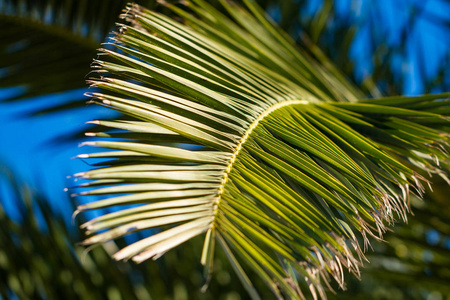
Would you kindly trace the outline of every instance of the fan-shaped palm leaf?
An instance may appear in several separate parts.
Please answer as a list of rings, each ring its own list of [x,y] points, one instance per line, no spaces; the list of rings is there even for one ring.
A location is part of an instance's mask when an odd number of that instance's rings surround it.
[[[119,150],[83,155],[79,157],[107,159],[97,164],[100,168],[76,175],[93,181],[82,186],[96,188],[80,193],[84,195],[116,195],[95,202],[78,206],[78,212],[120,205],[141,204],[98,217],[82,225],[90,236],[83,243],[87,245],[97,244],[148,228],[162,228],[161,232],[125,247],[113,256],[117,259],[132,259],[137,262],[159,257],[174,247],[202,233],[206,233],[202,259],[207,274],[211,273],[215,240],[219,241],[253,299],[259,297],[240,264],[241,260],[263,279],[277,297],[302,298],[298,279],[305,279],[313,296],[325,297],[321,282],[331,274],[343,288],[343,266],[358,275],[362,253],[358,241],[358,232],[368,244],[367,234],[379,238],[396,214],[406,219],[409,186],[413,186],[418,193],[422,192],[421,177],[411,169],[411,163],[443,176],[437,165],[448,167],[446,152],[448,148],[448,102],[435,100],[449,95],[433,95],[414,98],[397,97],[358,102],[359,93],[339,74],[332,74],[296,49],[291,41],[274,27],[251,2],[246,3],[252,13],[223,0],[222,4],[232,19],[222,15],[203,1],[188,3],[188,10],[168,5],[181,18],[181,22],[131,4],[123,16],[131,25],[123,25],[111,44],[118,50],[100,49],[105,60],[96,60],[96,68],[102,76],[90,84],[103,89],[103,93],[92,93],[93,101],[136,118],[135,121],[93,121],[113,130],[86,135],[113,138],[84,144]]]

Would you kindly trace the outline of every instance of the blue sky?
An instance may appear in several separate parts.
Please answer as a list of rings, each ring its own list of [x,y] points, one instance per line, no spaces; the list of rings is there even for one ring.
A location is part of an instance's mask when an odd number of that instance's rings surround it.
[[[32,188],[36,188],[47,195],[56,211],[62,213],[65,219],[70,219],[72,212],[67,202],[67,192],[63,191],[66,186],[73,185],[72,180],[66,177],[77,172],[85,171],[89,166],[80,159],[73,159],[76,155],[94,150],[86,147],[79,148],[80,141],[68,140],[61,143],[57,142],[58,139],[64,139],[74,133],[87,129],[86,122],[95,118],[111,116],[114,112],[103,107],[92,105],[82,107],[70,112],[60,112],[29,118],[21,115],[39,108],[47,107],[53,100],[60,101],[67,101],[84,98],[85,89],[80,89],[57,94],[34,98],[18,104],[12,104],[0,103],[0,118],[3,122],[0,132],[0,162],[9,168]],[[9,207],[5,202],[7,211],[14,216],[14,206]],[[17,90],[9,90],[8,93],[17,93]],[[5,186],[0,192],[7,193]],[[2,91],[4,97],[7,91]]]

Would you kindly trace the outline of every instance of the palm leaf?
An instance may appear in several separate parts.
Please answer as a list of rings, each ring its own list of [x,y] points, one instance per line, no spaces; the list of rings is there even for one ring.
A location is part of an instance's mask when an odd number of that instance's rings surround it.
[[[89,237],[83,243],[88,245],[106,242],[147,228],[160,228],[161,232],[131,244],[114,254],[114,259],[131,259],[137,262],[158,258],[171,249],[191,238],[206,233],[202,259],[207,279],[211,274],[215,240],[219,242],[252,298],[260,298],[245,272],[248,267],[262,278],[278,298],[303,298],[299,282],[305,281],[314,298],[326,296],[322,286],[331,274],[344,289],[343,266],[358,275],[363,253],[358,240],[361,235],[365,247],[369,243],[367,234],[379,239],[396,216],[406,219],[410,187],[422,194],[421,177],[410,167],[414,164],[431,173],[447,176],[438,166],[448,169],[449,163],[447,155],[449,135],[447,102],[439,100],[450,94],[432,95],[415,98],[400,97],[357,102],[360,95],[343,77],[329,72],[321,65],[298,51],[291,40],[273,26],[252,2],[246,3],[251,13],[230,3],[221,2],[230,19],[201,0],[186,4],[187,9],[165,4],[180,17],[170,18],[135,5],[129,5],[123,17],[128,22],[112,40],[111,44],[116,50],[101,49],[101,60],[95,60],[95,69],[102,76],[89,82],[104,91],[89,94],[95,103],[112,108],[136,120],[93,121],[105,127],[105,132],[86,135],[110,138],[84,144],[118,150],[79,155],[83,158],[96,158],[99,168],[76,175],[89,181],[81,186],[87,189],[81,195],[105,195],[103,199],[79,206],[77,212],[119,206],[119,210],[95,218],[82,225]]]

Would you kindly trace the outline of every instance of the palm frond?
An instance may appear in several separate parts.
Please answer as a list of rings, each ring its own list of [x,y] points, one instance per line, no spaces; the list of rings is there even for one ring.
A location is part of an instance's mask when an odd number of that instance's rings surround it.
[[[292,41],[272,25],[252,2],[245,3],[251,12],[222,0],[222,5],[232,19],[220,13],[205,2],[197,0],[183,8],[166,4],[182,21],[130,4],[123,16],[127,22],[109,45],[117,50],[101,49],[101,60],[95,60],[95,68],[102,77],[90,81],[91,85],[103,89],[102,93],[91,93],[92,101],[116,110],[135,120],[93,121],[107,128],[105,132],[86,135],[110,138],[84,144],[117,150],[81,155],[79,157],[100,159],[97,169],[78,174],[80,178],[92,180],[81,187],[93,187],[80,195],[105,195],[103,199],[79,206],[77,212],[119,206],[120,210],[91,219],[82,226],[90,236],[83,243],[87,245],[102,243],[143,229],[160,228],[160,232],[131,244],[114,254],[114,259],[131,259],[137,262],[158,258],[174,247],[198,235],[206,233],[201,263],[205,266],[206,278],[211,274],[215,241],[219,241],[252,298],[260,298],[244,270],[250,268],[263,279],[278,298],[304,298],[300,286],[304,280],[314,298],[326,296],[323,287],[331,274],[344,289],[343,266],[358,275],[363,253],[358,241],[360,235],[368,246],[367,234],[379,239],[396,216],[406,219],[410,187],[422,194],[421,176],[412,169],[413,164],[446,178],[445,172],[437,167],[449,168],[447,155],[449,135],[447,102],[439,100],[450,94],[431,95],[417,98],[405,97],[358,101],[359,94],[341,77],[337,77],[318,63],[298,52]]]

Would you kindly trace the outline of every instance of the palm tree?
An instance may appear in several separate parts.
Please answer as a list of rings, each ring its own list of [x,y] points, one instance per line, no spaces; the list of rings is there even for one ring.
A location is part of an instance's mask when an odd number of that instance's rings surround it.
[[[114,159],[96,164],[107,168],[78,175],[82,177],[100,179],[89,185],[107,185],[104,190],[90,191],[85,194],[119,194],[154,190],[179,209],[158,210],[158,205],[148,206],[137,211],[150,210],[147,216],[121,211],[128,219],[115,220],[117,213],[84,224],[96,230],[132,219],[157,217],[155,225],[163,225],[165,215],[202,219],[210,216],[211,204],[218,208],[211,225],[201,227],[208,232],[202,258],[207,281],[212,268],[214,237],[220,242],[251,295],[258,297],[251,285],[258,282],[249,274],[259,274],[276,293],[294,297],[298,291],[295,281],[301,286],[305,276],[313,293],[323,293],[318,278],[333,270],[333,264],[345,263],[356,273],[359,263],[339,251],[356,244],[352,231],[371,234],[369,226],[375,224],[384,227],[377,219],[390,218],[388,201],[382,197],[399,195],[397,184],[405,184],[412,179],[411,162],[428,165],[432,157],[421,155],[429,152],[428,143],[445,139],[438,134],[444,121],[434,114],[423,114],[410,111],[423,106],[425,111],[445,114],[445,102],[433,101],[448,95],[437,95],[419,98],[397,98],[354,105],[333,102],[352,102],[364,98],[363,94],[349,84],[343,76],[320,58],[318,63],[306,53],[298,53],[292,42],[276,32],[252,6],[253,18],[239,8],[227,4],[225,14],[234,19],[230,21],[203,3],[189,7],[196,13],[194,17],[175,7],[170,7],[191,29],[158,15],[145,11],[135,11],[144,24],[131,20],[132,26],[116,37],[121,40],[119,53],[104,51],[111,57],[98,64],[110,79],[97,80],[93,83],[109,91],[94,95],[108,106],[114,101],[129,113],[122,121],[102,121],[94,122],[120,131],[88,134],[123,139],[136,144],[102,144],[122,150],[138,152],[124,157],[127,152],[92,155]],[[44,76],[32,76],[40,79],[27,95],[70,89],[83,86],[53,84],[68,66],[59,62],[50,74],[60,74],[52,79]],[[230,155],[236,158],[228,172],[218,160],[207,162],[216,166],[212,169],[202,169],[203,163],[197,156],[211,153],[209,159],[223,155],[222,160]],[[167,165],[192,178],[176,180],[170,170],[154,172],[153,176],[169,177],[141,178],[149,164],[152,169]],[[142,148],[157,150],[191,150],[191,152],[177,151],[184,157],[146,157]],[[188,193],[206,193],[201,203],[181,201]],[[138,196],[131,194],[117,202],[142,203]],[[27,78],[10,76],[17,81],[5,82],[5,86],[28,82]],[[67,72],[81,82],[87,70],[82,68],[81,72]],[[243,246],[251,244],[262,251],[245,254]],[[394,209],[403,210],[404,199],[394,199]],[[177,196],[159,192],[170,187],[178,189]],[[412,122],[424,125],[408,135]],[[311,218],[303,223],[291,221],[298,216]],[[216,178],[227,179],[221,191]],[[89,50],[88,58],[93,56],[95,43],[90,43]],[[84,210],[96,207],[92,204],[79,207]],[[151,109],[144,117],[136,112]],[[442,165],[446,157],[436,151],[435,155],[440,156]],[[150,101],[159,107],[142,106]],[[309,210],[298,209],[301,204],[309,206]],[[85,15],[93,17],[92,6]],[[83,1],[79,1],[79,11],[83,11]],[[118,183],[125,183],[126,187],[112,186]],[[73,44],[63,51],[73,51]],[[266,199],[282,199],[282,203]],[[16,61],[25,61],[26,54]],[[154,121],[158,114],[164,118]],[[218,99],[228,100],[217,104]],[[214,195],[220,194],[220,202]],[[119,230],[109,232],[116,235]]]
[[[83,243],[87,245],[98,244],[149,228],[159,228],[160,232],[136,241],[116,252],[113,257],[118,260],[132,260],[139,263],[151,258],[157,259],[176,246],[198,235],[206,234],[201,258],[207,286],[213,267],[215,242],[218,241],[250,296],[257,300],[259,296],[245,270],[249,269],[263,279],[277,298],[304,298],[300,281],[304,281],[313,297],[326,298],[323,286],[331,275],[343,289],[343,266],[359,276],[359,267],[365,258],[363,251],[369,244],[368,236],[380,239],[397,216],[406,220],[411,190],[420,195],[425,191],[421,183],[428,181],[416,171],[417,168],[447,178],[440,168],[448,169],[448,123],[446,94],[411,97],[393,97],[368,100],[337,71],[332,72],[295,47],[293,42],[275,27],[252,2],[246,1],[248,11],[231,3],[221,2],[226,15],[200,0],[182,7],[163,3],[176,17],[168,17],[136,5],[129,5],[122,16],[127,22],[102,50],[93,67],[101,77],[89,81],[92,87],[100,88],[101,92],[89,93],[95,103],[117,110],[128,117],[112,121],[95,120],[91,123],[107,128],[102,132],[90,132],[86,135],[109,138],[83,144],[117,150],[78,156],[97,159],[96,169],[75,175],[89,181],[79,187],[92,188],[79,195],[105,195],[103,199],[79,206],[76,213],[116,206],[121,209],[97,217],[81,225],[90,236]]]

